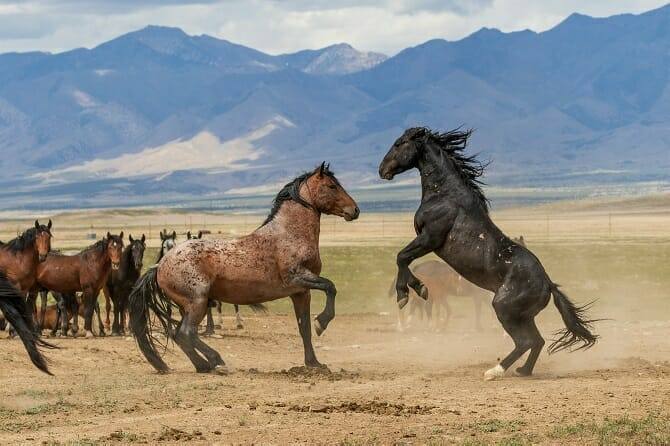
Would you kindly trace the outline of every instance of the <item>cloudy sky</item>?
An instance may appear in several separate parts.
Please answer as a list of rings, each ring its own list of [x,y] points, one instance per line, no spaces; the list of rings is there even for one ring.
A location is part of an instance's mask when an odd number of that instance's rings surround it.
[[[391,55],[403,48],[418,44],[432,38],[459,39],[485,26],[510,31],[525,29],[540,31],[550,28],[574,11],[594,16],[605,16],[627,12],[638,13],[659,7],[668,1],[642,0],[185,0],[0,0],[0,52],[38,50],[57,52],[83,46],[91,47],[124,33],[152,24],[180,27],[190,34],[207,34],[253,47],[272,54],[325,46],[333,43],[347,42],[362,50],[380,51]]]

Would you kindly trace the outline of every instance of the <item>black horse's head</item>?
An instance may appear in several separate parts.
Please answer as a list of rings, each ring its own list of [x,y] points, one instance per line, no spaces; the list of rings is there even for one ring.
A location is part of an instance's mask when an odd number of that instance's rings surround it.
[[[134,268],[138,271],[142,270],[143,262],[143,257],[146,246],[145,243],[146,238],[143,233],[140,239],[134,239],[129,233],[129,238],[130,244],[129,248],[131,251],[131,256]]]
[[[382,179],[391,180],[397,175],[410,169],[416,167],[425,138],[428,133],[428,129],[421,127],[414,127],[406,130],[401,137],[397,139],[383,159],[379,167],[379,174]]]

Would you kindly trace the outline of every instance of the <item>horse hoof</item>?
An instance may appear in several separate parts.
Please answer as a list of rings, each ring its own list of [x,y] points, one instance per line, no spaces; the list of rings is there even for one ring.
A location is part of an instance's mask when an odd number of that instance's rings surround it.
[[[428,294],[428,290],[426,286],[422,284],[418,293],[421,298],[425,300],[428,300],[429,295]]]
[[[87,330],[85,334],[85,338],[90,339],[90,338],[94,338],[94,334],[90,331]]]
[[[322,326],[318,319],[319,318],[315,318],[314,323],[315,327],[315,331],[317,335],[317,336],[321,336],[325,329]]]
[[[402,298],[397,301],[399,309],[403,309],[405,307],[409,300],[409,297],[407,296]]]
[[[532,375],[532,371],[528,371],[528,370],[522,367],[520,367],[515,370],[516,375],[520,377],[527,377]]]
[[[236,329],[240,330],[245,328],[244,327],[241,323],[240,324],[239,322],[236,326]]]
[[[490,381],[503,377],[505,371],[503,367],[499,364],[498,365],[488,370],[484,373],[484,377],[485,381]]]
[[[231,373],[230,369],[225,365],[218,365],[213,368],[211,372],[211,373],[219,375],[227,375]]]

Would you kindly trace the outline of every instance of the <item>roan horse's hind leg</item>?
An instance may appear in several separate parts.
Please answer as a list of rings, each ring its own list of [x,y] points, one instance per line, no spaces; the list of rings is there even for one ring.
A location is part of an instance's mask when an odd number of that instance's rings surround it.
[[[204,373],[215,371],[227,372],[224,362],[220,355],[213,349],[206,344],[198,337],[197,328],[204,317],[208,307],[208,302],[205,298],[191,301],[187,311],[184,311],[181,322],[174,338],[176,342],[192,362],[197,372]]]
[[[291,296],[298,325],[299,331],[303,341],[304,351],[304,359],[306,367],[326,367],[322,364],[317,360],[313,347],[311,337],[310,306],[311,296],[309,291],[308,291],[292,295]]]

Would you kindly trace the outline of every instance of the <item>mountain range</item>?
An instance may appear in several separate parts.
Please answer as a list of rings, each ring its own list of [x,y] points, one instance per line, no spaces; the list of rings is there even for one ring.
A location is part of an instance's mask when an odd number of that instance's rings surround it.
[[[114,205],[181,202],[229,195],[270,193],[297,173],[327,159],[347,187],[375,187],[377,164],[395,138],[407,127],[421,125],[443,130],[461,126],[475,129],[470,148],[491,162],[485,182],[499,187],[567,187],[605,184],[667,184],[670,161],[670,5],[639,15],[625,14],[600,19],[574,13],[552,29],[542,32],[525,31],[506,33],[486,27],[459,41],[435,39],[390,56],[357,50],[345,43],[276,56],[210,36],[190,36],[177,28],[150,26],[87,50],[83,48],[56,54],[38,52],[0,54],[0,166],[3,172],[0,207]],[[399,181],[414,182],[417,176],[407,175]]]

